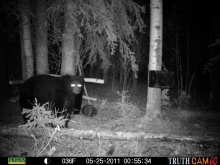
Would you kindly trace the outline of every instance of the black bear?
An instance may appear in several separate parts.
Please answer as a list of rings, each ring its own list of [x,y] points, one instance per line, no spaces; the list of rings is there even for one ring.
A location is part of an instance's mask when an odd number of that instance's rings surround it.
[[[57,116],[58,115],[59,117],[59,112],[62,112],[64,108],[65,109],[67,110],[61,114],[65,116],[64,117],[68,119],[66,123],[65,122],[65,127],[68,127],[68,124],[70,117],[71,114],[79,114],[80,112],[82,102],[82,98],[84,89],[84,79],[80,76],[71,76],[67,75],[60,77],[56,77],[48,75],[38,75],[32,77],[25,81],[22,85],[20,89],[19,98],[20,96],[20,103],[21,109],[25,108],[26,109],[31,109],[33,108],[33,104],[36,98],[38,103],[43,104],[47,102],[49,102],[52,106],[53,104],[53,112],[56,109],[58,112]],[[28,119],[25,114],[23,117],[25,123],[26,123]]]

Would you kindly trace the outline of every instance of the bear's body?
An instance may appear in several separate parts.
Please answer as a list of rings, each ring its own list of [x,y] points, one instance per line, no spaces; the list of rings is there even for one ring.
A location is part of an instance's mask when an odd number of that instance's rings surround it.
[[[66,118],[70,119],[70,115],[73,113],[74,114],[79,114],[81,108],[82,100],[84,85],[84,80],[82,77],[78,76],[71,76],[67,75],[60,77],[56,77],[48,75],[38,75],[30,78],[26,81],[24,83],[21,87],[19,96],[20,98],[20,103],[21,109],[25,108],[26,109],[32,109],[33,107],[33,103],[35,102],[35,98],[36,98],[38,103],[43,104],[49,102],[52,106],[54,112],[55,108],[58,112],[62,112],[64,108],[68,111],[63,112],[62,114]],[[28,119],[25,114],[23,117],[25,123],[26,123]],[[68,127],[68,120],[66,123],[66,127]],[[58,117],[60,115],[62,115],[58,113]]]

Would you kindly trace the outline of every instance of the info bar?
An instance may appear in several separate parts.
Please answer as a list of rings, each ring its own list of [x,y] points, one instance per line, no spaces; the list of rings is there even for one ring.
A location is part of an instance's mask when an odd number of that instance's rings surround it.
[[[95,164],[106,165],[122,165],[131,165],[135,164],[136,165],[141,164],[146,165],[144,164],[159,165],[211,165],[220,165],[220,161],[219,161],[217,156],[211,157],[23,157],[19,156],[21,157],[0,157],[0,164],[7,165],[15,165],[19,164],[26,165],[31,165],[35,164],[40,165],[63,165],[82,164],[91,165]]]

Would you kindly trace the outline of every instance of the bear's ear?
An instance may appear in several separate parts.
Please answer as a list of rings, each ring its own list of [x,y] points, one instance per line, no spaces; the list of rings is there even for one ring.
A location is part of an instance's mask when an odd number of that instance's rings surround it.
[[[68,75],[65,75],[61,77],[64,78],[66,80],[70,80],[72,76]]]
[[[79,77],[79,78],[84,84],[84,77],[82,76],[76,76]]]
[[[62,80],[64,80],[66,82],[70,82],[75,81],[73,82],[77,81],[83,85],[84,85],[84,77],[82,76],[76,76],[64,75],[63,77],[62,75]]]

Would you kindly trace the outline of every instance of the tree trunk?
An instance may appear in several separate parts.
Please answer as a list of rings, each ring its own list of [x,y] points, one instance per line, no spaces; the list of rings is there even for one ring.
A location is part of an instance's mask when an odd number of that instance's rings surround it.
[[[95,70],[94,72],[95,68],[95,67],[94,63],[93,65],[90,64],[89,72],[89,76],[90,78],[94,78],[94,74]]]
[[[95,77],[93,78],[101,78],[100,71],[100,67],[98,67],[102,64],[99,62],[98,63],[95,67],[94,74]]]
[[[34,75],[34,63],[32,50],[31,31],[30,14],[30,7],[29,0],[21,0],[20,3],[21,21],[21,26],[20,30],[21,36],[21,50],[23,56],[22,59],[22,72],[23,80],[25,80]]]
[[[72,10],[74,8],[74,4],[72,1],[68,0],[66,1],[65,2],[65,24],[63,37],[62,48],[62,58],[61,71],[61,75],[67,74],[71,75],[75,75],[76,73],[76,68],[78,63],[79,57],[78,51],[77,48],[77,39],[76,26],[75,21],[71,18],[73,18],[72,13],[73,13]]]
[[[4,32],[2,35],[1,33],[0,41],[1,45],[0,46],[0,53],[1,57],[0,64],[0,92],[1,90],[0,95],[0,105],[1,103],[1,94],[3,95],[5,93],[4,90],[8,86],[7,75],[6,77],[7,69],[6,63],[7,59],[6,51],[7,49],[7,44],[6,39],[7,41],[6,35]]]
[[[210,104],[211,108],[209,109],[212,111],[216,111],[216,113],[219,109],[220,103],[219,104],[220,98],[219,99],[220,91],[220,59],[217,59],[217,56],[219,56],[220,49],[220,45],[218,44],[213,47],[210,47],[209,54],[209,59],[216,59],[213,61],[215,61],[214,65],[210,68],[211,70],[209,74],[210,74],[210,89],[209,94]],[[217,8],[214,8],[215,14],[213,12],[213,17],[211,21],[210,34],[210,41],[208,42],[212,43],[216,40],[216,36],[220,35],[219,34],[220,24],[218,23],[220,18],[219,14],[216,14]],[[216,3],[215,6],[216,6],[220,3]]]
[[[108,84],[109,80],[108,82],[108,70],[110,69],[107,69],[103,71],[103,77],[105,84]]]
[[[47,26],[46,9],[46,0],[37,0],[36,3],[36,70],[37,74],[48,74],[49,72],[48,56],[47,37]]]
[[[22,24],[22,20],[20,17],[19,21],[19,25],[20,37],[20,42],[21,52],[21,56],[22,70],[22,79],[24,80],[28,79],[24,77],[27,77],[25,71],[25,64],[24,66],[25,62],[24,47],[23,39],[22,35],[23,36]]]
[[[162,0],[151,0],[150,4],[151,8],[151,13],[150,32],[150,39],[149,66],[149,70],[161,70],[162,58],[162,31],[163,27],[162,14]],[[148,93],[147,98],[146,113],[145,118],[146,120],[150,119],[147,117],[154,118],[161,115],[161,89],[159,88],[153,88],[149,87],[149,77],[148,79]]]
[[[111,80],[112,86],[111,84],[112,88],[112,90],[113,92],[116,87],[116,74],[113,68],[112,75],[112,82]]]
[[[85,138],[85,139],[89,137],[92,139],[98,139],[102,138],[104,140],[131,140],[131,142],[134,138],[138,140],[149,139],[162,140],[166,139],[166,141],[170,140],[173,141],[177,141],[192,142],[190,143],[195,142],[201,144],[206,144],[219,143],[220,141],[218,137],[208,136],[210,135],[198,136],[194,136],[190,135],[188,136],[167,134],[165,133],[148,133],[144,131],[135,132],[119,131],[113,131],[92,129],[83,129],[67,128],[63,128],[59,130],[61,131],[56,132],[55,137],[59,137],[59,138],[52,139],[56,141],[56,139],[60,141],[60,137],[62,137],[62,136],[67,137],[81,138]],[[29,131],[24,130],[24,128],[15,126],[13,125],[0,125],[0,136],[13,136],[32,137]],[[48,132],[44,133],[43,133],[42,129],[35,129],[31,130],[32,134],[36,137],[46,136],[51,137],[51,135],[46,133],[54,131],[54,129],[48,128]]]
[[[123,80],[124,77],[124,73],[123,75],[124,71],[123,64],[120,68],[120,84],[124,84],[123,83],[124,78]]]
[[[189,25],[187,25],[186,40],[186,50],[187,62],[186,75],[185,80],[186,78],[185,83],[186,81],[185,85],[186,84],[185,90],[187,94],[190,94],[190,90],[188,85],[190,84],[190,61],[191,63],[190,58],[190,40],[189,36],[190,38],[189,33]]]
[[[134,72],[132,70],[133,79],[132,83],[133,81],[133,90],[136,90],[137,88],[137,77],[136,77]]]

